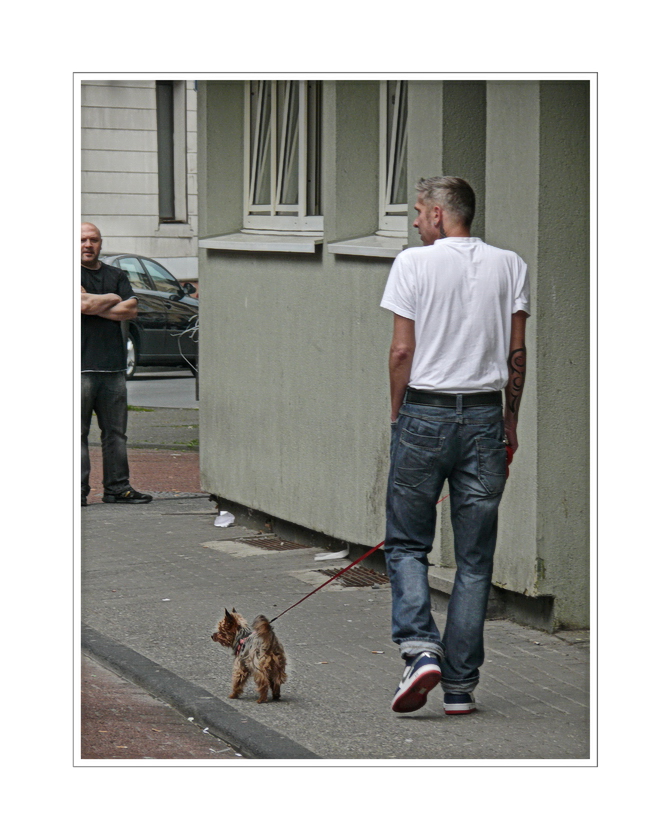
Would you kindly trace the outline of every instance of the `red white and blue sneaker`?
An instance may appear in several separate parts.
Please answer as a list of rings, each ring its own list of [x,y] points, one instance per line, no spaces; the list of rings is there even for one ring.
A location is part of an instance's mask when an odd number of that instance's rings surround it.
[[[443,706],[445,714],[468,714],[474,712],[476,708],[474,697],[471,693],[445,693]]]
[[[407,660],[407,665],[403,673],[402,679],[396,692],[391,707],[394,712],[401,713],[413,712],[424,706],[426,702],[428,692],[434,688],[441,680],[441,671],[438,658],[435,654],[428,652],[423,652]]]

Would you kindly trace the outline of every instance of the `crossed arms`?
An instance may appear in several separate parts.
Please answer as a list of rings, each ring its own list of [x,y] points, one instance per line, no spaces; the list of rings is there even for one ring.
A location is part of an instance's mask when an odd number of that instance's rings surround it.
[[[133,297],[123,301],[119,295],[112,293],[97,295],[86,292],[82,285],[81,290],[81,315],[94,315],[116,321],[131,320],[137,318],[137,299]]]

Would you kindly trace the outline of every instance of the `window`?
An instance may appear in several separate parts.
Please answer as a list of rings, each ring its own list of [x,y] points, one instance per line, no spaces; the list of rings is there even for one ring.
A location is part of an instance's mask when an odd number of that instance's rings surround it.
[[[379,173],[378,228],[374,234],[327,244],[328,253],[393,259],[407,244],[408,210],[407,186],[408,84],[406,80],[380,82],[379,101]]]
[[[159,223],[187,222],[186,167],[186,81],[156,81],[157,164],[158,168],[158,205]]]
[[[380,99],[380,213],[379,234],[384,235],[406,236],[408,207],[407,190],[407,80],[381,82]]]
[[[320,83],[311,81],[281,81],[259,80],[247,82],[245,94],[245,225],[247,229],[258,231],[295,232],[313,232],[323,230],[323,218],[320,214]]]
[[[124,257],[117,260],[115,264],[120,268],[125,271],[127,275],[132,287],[135,288],[151,290],[151,286],[140,262],[136,258],[128,257]]]
[[[181,293],[181,288],[175,279],[171,276],[167,270],[157,263],[146,259],[143,262],[147,272],[158,291],[165,292],[169,294]]]

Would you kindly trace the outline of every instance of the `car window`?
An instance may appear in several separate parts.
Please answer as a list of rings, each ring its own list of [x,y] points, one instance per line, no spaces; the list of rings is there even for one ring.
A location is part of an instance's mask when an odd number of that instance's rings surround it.
[[[179,293],[181,287],[176,280],[171,276],[169,272],[157,263],[145,259],[144,264],[148,273],[152,280],[157,290],[162,292],[166,292],[170,294]]]
[[[127,273],[129,279],[132,287],[151,290],[151,287],[141,263],[136,258],[128,257],[123,257],[116,260],[116,265]]]

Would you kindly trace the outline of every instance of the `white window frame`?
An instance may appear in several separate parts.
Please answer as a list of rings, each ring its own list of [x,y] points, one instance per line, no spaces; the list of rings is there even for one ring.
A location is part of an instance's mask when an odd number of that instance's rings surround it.
[[[289,138],[287,114],[289,101],[287,95],[280,103],[279,84],[276,80],[260,80],[258,84],[260,91],[256,102],[252,106],[251,81],[245,82],[244,161],[245,180],[244,197],[244,232],[308,233],[323,232],[323,215],[308,215],[308,173],[309,159],[318,159],[318,148],[307,149],[309,143],[319,144],[319,131],[309,132],[308,81],[290,81],[294,93],[297,87],[298,103],[297,134]],[[298,157],[298,200],[296,204],[280,204],[279,199],[282,192],[282,178],[286,167],[280,164],[289,154],[294,161],[296,153]],[[270,154],[270,202],[266,204],[254,204],[255,178],[258,171],[257,160],[260,153]],[[269,141],[265,149],[261,149],[261,136],[252,137],[252,107],[258,108],[257,118],[260,114],[264,92],[270,89]],[[318,173],[314,172],[311,178],[318,177]],[[282,126],[282,136],[278,136]],[[283,108],[283,114],[278,113]]]
[[[380,186],[379,205],[379,235],[407,237],[408,204],[395,204],[391,201],[398,174],[395,167],[395,161],[404,155],[406,160],[407,150],[407,122],[401,125],[400,101],[403,94],[407,98],[408,81],[404,80],[381,81],[380,88],[380,149],[379,182]],[[394,93],[396,100],[396,107],[389,113],[388,103],[389,85],[394,86]],[[391,121],[389,141],[389,119]]]

